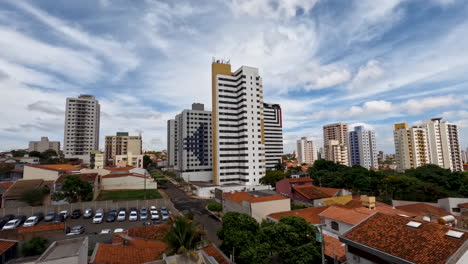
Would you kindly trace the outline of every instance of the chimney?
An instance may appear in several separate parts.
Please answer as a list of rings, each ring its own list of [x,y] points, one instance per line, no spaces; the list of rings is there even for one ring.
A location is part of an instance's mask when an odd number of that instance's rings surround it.
[[[361,198],[362,205],[367,208],[372,210],[375,209],[376,205],[376,201],[375,196],[372,196],[362,195]]]

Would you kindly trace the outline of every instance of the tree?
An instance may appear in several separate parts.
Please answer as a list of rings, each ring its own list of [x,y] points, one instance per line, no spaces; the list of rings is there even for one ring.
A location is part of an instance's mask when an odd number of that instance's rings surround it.
[[[56,151],[52,149],[49,149],[41,153],[41,158],[46,159],[50,159],[52,157],[57,157],[58,155]]]
[[[31,157],[36,157],[41,158],[42,156],[40,152],[36,151],[32,151],[27,154]]]
[[[276,171],[284,171],[285,168],[282,162],[280,161],[279,160],[277,164],[275,164],[274,169]]]
[[[26,190],[21,194],[20,199],[22,201],[27,203],[31,206],[35,206],[42,205],[43,200],[44,198],[50,191],[48,187],[43,187],[39,188]]]
[[[48,241],[47,239],[40,237],[33,237],[31,240],[27,241],[23,244],[22,251],[22,255],[25,256],[36,256],[41,254],[46,250]]]
[[[214,202],[209,202],[207,206],[208,210],[215,212],[219,212],[222,211],[222,205],[220,203]]]
[[[145,155],[144,154],[143,161],[143,166],[146,170],[148,167],[152,162],[151,158],[149,157],[151,156]]]
[[[201,237],[203,233],[197,223],[182,216],[178,216],[174,220],[169,221],[170,228],[166,236],[166,240],[173,251],[178,254],[184,254],[189,252],[193,250],[198,242],[201,241]]]
[[[23,156],[29,153],[25,150],[18,149],[20,150],[12,150],[11,153],[13,156],[14,157],[25,157]]]
[[[260,183],[266,185],[270,185],[273,187],[275,186],[277,181],[281,180],[287,177],[287,174],[281,171],[267,171],[265,176],[261,178],[260,179]]]
[[[93,189],[92,185],[88,182],[81,180],[78,176],[74,175],[65,176],[65,179],[63,183],[60,191],[56,193],[56,199],[59,200],[65,199],[69,202],[87,201],[92,200]]]

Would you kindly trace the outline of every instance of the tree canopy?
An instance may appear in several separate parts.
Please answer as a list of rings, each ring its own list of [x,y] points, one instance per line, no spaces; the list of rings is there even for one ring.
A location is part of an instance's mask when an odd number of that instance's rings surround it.
[[[282,171],[275,170],[277,171],[267,171],[264,177],[260,178],[260,183],[266,185],[270,185],[273,187],[275,187],[277,181],[279,181],[289,176],[288,175]]]
[[[166,240],[173,252],[178,254],[182,254],[186,253],[195,249],[196,245],[201,239],[203,232],[200,228],[197,223],[182,216],[178,216],[174,220],[169,221],[170,228],[166,236]]]
[[[25,242],[22,247],[22,255],[25,256],[36,256],[41,254],[46,250],[48,241],[47,239],[40,237],[34,237],[30,240]]]
[[[60,200],[64,199],[69,202],[88,201],[92,200],[93,196],[93,189],[92,185],[88,182],[81,180],[78,176],[74,175],[69,175],[65,177],[65,178],[60,191],[55,194],[55,199]]]

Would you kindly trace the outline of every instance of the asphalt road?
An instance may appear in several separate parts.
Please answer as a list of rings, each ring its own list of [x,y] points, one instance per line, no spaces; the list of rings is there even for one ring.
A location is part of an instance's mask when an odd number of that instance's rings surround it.
[[[221,243],[216,234],[219,229],[221,228],[222,224],[219,220],[213,217],[205,208],[205,207],[208,202],[207,200],[202,200],[193,198],[188,195],[183,191],[177,188],[172,182],[168,181],[165,186],[169,187],[165,190],[164,190],[174,204],[175,208],[182,212],[189,211],[193,213],[195,219],[206,232],[206,236],[203,238],[209,240],[219,246]]]

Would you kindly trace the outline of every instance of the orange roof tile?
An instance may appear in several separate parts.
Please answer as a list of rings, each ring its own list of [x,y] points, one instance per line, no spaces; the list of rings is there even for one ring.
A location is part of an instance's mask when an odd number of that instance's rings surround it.
[[[331,206],[319,214],[320,217],[332,219],[338,221],[349,224],[354,225],[358,224],[360,222],[370,215],[371,213],[361,212],[357,210],[354,209],[356,208],[349,208],[333,205],[335,206]]]
[[[56,171],[61,172],[67,172],[71,171],[78,170],[81,168],[79,167],[74,165],[68,164],[47,164],[43,165],[28,165],[26,166],[43,169]]]
[[[312,200],[325,198],[332,197],[338,192],[342,189],[330,188],[320,187],[312,185],[307,185],[305,186],[293,186],[293,189],[308,199]]]
[[[445,234],[450,230],[456,231],[452,228],[444,225],[421,221],[414,221],[422,224],[418,228],[407,226],[409,219],[401,216],[394,216],[380,213],[376,213],[352,229],[340,238],[341,241],[349,240],[411,262],[421,264],[439,264],[446,263],[449,258],[468,240],[468,233],[459,230],[455,230],[464,234],[459,238],[450,237]]]
[[[0,255],[4,253],[10,248],[16,244],[17,244],[17,241],[7,240],[0,239]]]
[[[463,208],[468,208],[468,203],[461,203],[463,204],[458,204],[458,207]]]
[[[422,218],[422,217],[426,216],[443,217],[441,216],[451,215],[451,214],[443,209],[430,205],[423,203],[417,203],[413,204],[398,206],[396,208],[413,214],[418,216]]]
[[[286,180],[291,183],[306,182],[312,182],[312,179],[309,177],[302,177],[298,178],[287,178]]]
[[[323,236],[324,240],[324,254],[333,259],[335,259],[339,261],[339,262],[343,262],[346,261],[346,252],[344,244],[340,242],[338,238],[324,234]]]
[[[168,231],[170,227],[170,226],[166,224],[165,224],[160,225],[144,226],[131,228],[125,233],[129,236],[135,238],[146,239],[159,240],[163,240]],[[113,243],[120,243],[124,240],[118,235],[114,235],[113,239]]]
[[[93,261],[93,263],[120,264],[133,264],[144,263],[156,260],[160,258],[167,248],[167,244],[163,242],[159,241],[149,241],[133,240],[127,245],[98,244]]]
[[[244,201],[251,203],[264,202],[278,200],[289,199],[281,195],[275,195],[259,197],[256,197],[246,192],[236,192],[234,193],[225,193],[225,198],[236,203],[241,204],[243,200]]]
[[[127,171],[137,168],[132,166],[131,166],[128,166],[124,167],[106,167],[103,169],[110,171]]]
[[[65,226],[65,223],[61,222],[63,223],[55,223],[39,225],[34,226],[30,227],[19,227],[18,229],[18,233],[30,233],[47,231],[56,230],[64,230]]]
[[[148,178],[152,178],[150,177],[145,177],[144,175],[136,173],[110,173],[112,174],[107,174],[102,176],[102,178],[112,178],[127,177],[131,177]]]
[[[323,206],[321,207],[313,207],[289,211],[270,214],[269,217],[279,220],[283,217],[290,216],[296,216],[304,218],[307,222],[314,224],[319,224],[320,222],[319,214],[329,207],[327,206]]]
[[[226,256],[218,249],[214,246],[212,245],[210,245],[201,249],[209,256],[213,257],[218,263],[219,264],[228,264],[230,263]]]
[[[0,186],[1,188],[2,186],[3,190],[8,190],[10,187],[11,186],[15,183],[13,182],[0,182]]]

